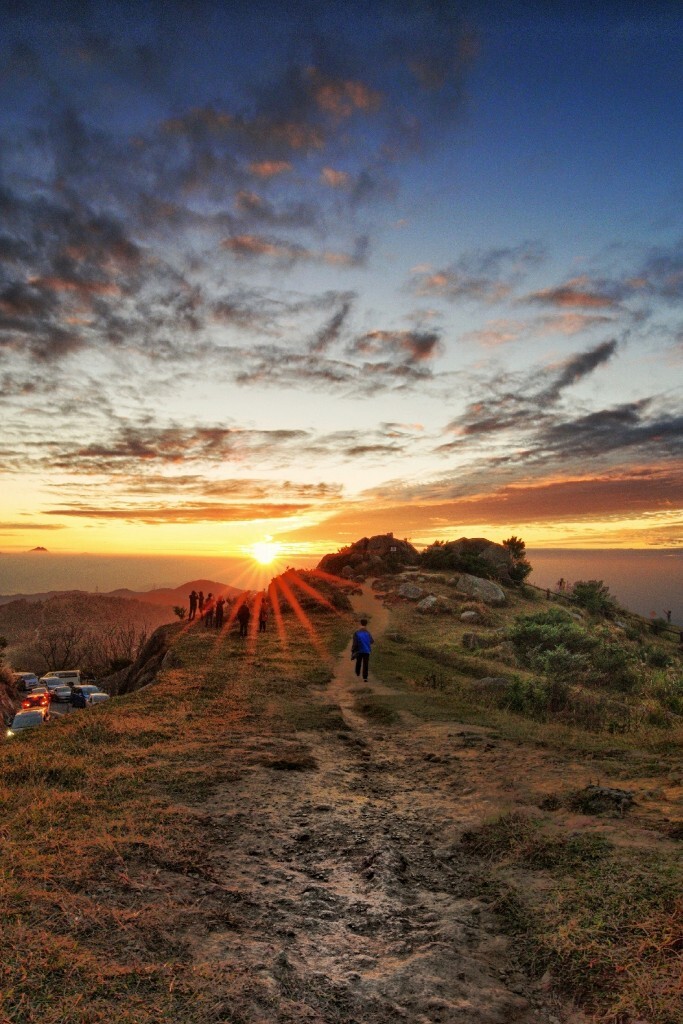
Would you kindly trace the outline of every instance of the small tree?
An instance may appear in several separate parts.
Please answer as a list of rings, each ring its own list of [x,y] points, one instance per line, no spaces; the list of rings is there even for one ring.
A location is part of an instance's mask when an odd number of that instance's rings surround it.
[[[502,542],[502,546],[506,549],[509,555],[510,563],[508,569],[508,573],[511,579],[514,583],[521,584],[531,572],[532,568],[531,564],[526,557],[526,546],[524,540],[513,535]]]
[[[173,606],[173,611],[177,618],[181,621],[185,619],[187,610],[184,606]]]

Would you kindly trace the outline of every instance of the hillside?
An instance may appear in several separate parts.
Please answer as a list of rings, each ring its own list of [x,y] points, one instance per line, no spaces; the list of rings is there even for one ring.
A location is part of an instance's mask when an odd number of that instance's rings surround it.
[[[118,597],[171,608],[177,605],[187,607],[189,594],[192,590],[201,591],[205,594],[211,593],[216,596],[221,594],[232,600],[240,593],[239,589],[220,582],[204,579],[197,579],[175,588],[160,588],[149,591],[134,591],[124,588],[109,592],[108,596]]]
[[[465,1022],[678,1022],[681,957],[682,720],[683,690],[680,655],[670,636],[654,636],[635,615],[611,619],[549,601],[530,588],[472,591],[471,577],[412,570],[365,582],[346,612],[343,586],[337,604],[317,591],[316,574],[289,573],[275,586],[267,632],[240,638],[232,620],[222,632],[176,622],[157,682],[3,746],[0,755],[5,800],[3,902],[9,907],[2,1011],[17,1024],[120,1024],[249,1022]],[[359,613],[367,613],[375,641],[368,684],[356,680],[348,651]]]
[[[61,591],[55,590],[24,594],[0,595],[0,606],[19,601],[24,601],[30,603],[43,602],[52,598],[69,594],[88,594],[94,597],[111,597],[137,601],[148,604],[160,605],[170,609],[175,605],[187,605],[189,592],[193,589],[205,591],[203,593],[223,594],[233,598],[241,591],[227,584],[205,579],[197,579],[173,588],[159,588],[148,591],[136,591],[126,588],[120,588],[108,592],[74,591]]]
[[[57,594],[43,601],[19,600],[0,606],[0,633],[8,642],[5,658],[16,671],[34,671],[41,674],[49,669],[79,667],[100,676],[113,663],[128,662],[136,656],[141,643],[158,627],[174,618],[172,609],[138,601],[77,591]]]

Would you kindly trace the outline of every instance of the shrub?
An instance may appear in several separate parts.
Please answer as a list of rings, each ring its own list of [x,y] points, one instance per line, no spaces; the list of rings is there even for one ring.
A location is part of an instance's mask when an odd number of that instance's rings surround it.
[[[595,639],[563,609],[551,608],[531,615],[519,617],[509,631],[508,635],[515,648],[520,661],[529,667],[544,653],[562,648],[565,653],[584,654],[590,651],[595,645]],[[564,656],[560,654],[559,661]]]
[[[530,653],[529,659],[531,668],[555,679],[566,681],[573,680],[583,676],[590,667],[590,663],[587,653],[572,651],[562,644],[550,650],[535,650]]]
[[[556,679],[546,682],[523,680],[513,680],[500,700],[500,706],[510,711],[529,716],[533,718],[545,719],[548,713],[556,713],[564,710],[570,705],[570,692],[567,684]]]
[[[666,668],[673,664],[674,659],[668,652],[660,648],[648,646],[645,651],[645,658],[648,665],[654,668]]]
[[[665,630],[667,626],[667,621],[660,617],[658,617],[651,620],[650,625],[651,632],[655,635],[661,635]]]
[[[628,692],[634,689],[639,681],[633,655],[623,644],[611,640],[600,639],[592,652],[591,661],[596,674],[595,679],[597,683],[613,687],[623,692]]]
[[[617,609],[616,601],[602,580],[589,580],[587,581],[577,581],[572,588],[571,596],[579,606],[585,608],[593,614],[612,615]]]

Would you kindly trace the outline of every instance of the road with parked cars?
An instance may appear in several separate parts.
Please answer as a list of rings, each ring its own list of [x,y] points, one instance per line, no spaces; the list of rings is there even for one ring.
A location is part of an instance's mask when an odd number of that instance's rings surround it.
[[[80,709],[88,708],[109,699],[109,695],[104,692],[94,683],[81,682],[81,675],[79,671],[53,671],[39,678],[33,673],[17,672],[14,677],[18,692],[16,714],[6,730],[6,738],[11,738],[21,732],[44,725],[55,715],[64,715]]]

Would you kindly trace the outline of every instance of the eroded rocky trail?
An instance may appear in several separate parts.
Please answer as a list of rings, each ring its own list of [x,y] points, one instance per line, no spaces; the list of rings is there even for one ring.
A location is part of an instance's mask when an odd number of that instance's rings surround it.
[[[473,754],[492,744],[484,730],[399,723],[377,728],[353,708],[359,691],[385,689],[371,674],[367,684],[358,683],[348,649],[340,658],[334,678],[320,699],[338,705],[346,726],[329,733],[243,737],[236,757],[246,772],[202,805],[201,814],[214,839],[202,852],[196,879],[184,878],[185,899],[202,908],[184,937],[193,953],[194,970],[224,984],[231,1013],[225,1019],[243,1022],[306,1021],[367,1024],[403,1020],[414,1022],[554,1021],[558,1012],[517,968],[511,946],[494,915],[473,894],[471,868],[458,844],[463,831],[487,812],[472,781]],[[367,587],[356,606],[372,613],[371,630],[379,641],[388,621],[386,612]]]

